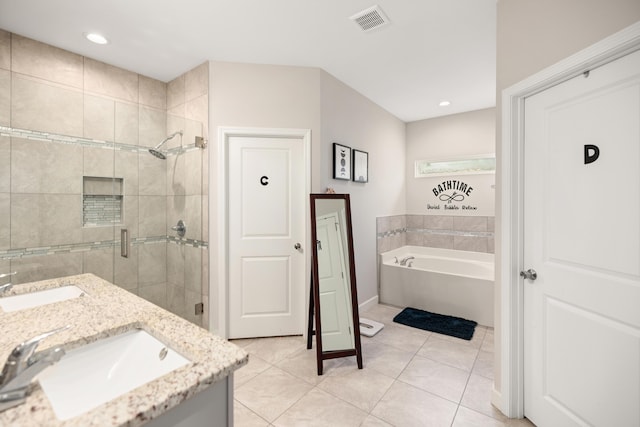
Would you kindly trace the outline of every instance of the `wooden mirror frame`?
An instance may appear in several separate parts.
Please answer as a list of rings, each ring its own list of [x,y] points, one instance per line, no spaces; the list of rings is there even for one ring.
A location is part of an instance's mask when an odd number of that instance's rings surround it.
[[[323,375],[323,361],[329,359],[356,356],[358,368],[363,369],[360,333],[359,315],[357,293],[351,215],[349,194],[310,194],[312,265],[311,286],[309,312],[307,350],[312,348],[312,335],[316,335],[317,370],[319,375]],[[323,351],[321,318],[318,259],[316,220],[316,200],[343,200],[345,204],[346,230],[347,245],[349,261],[351,304],[351,312],[353,324],[354,348],[350,349]],[[312,319],[315,314],[315,331],[313,331],[313,323]]]

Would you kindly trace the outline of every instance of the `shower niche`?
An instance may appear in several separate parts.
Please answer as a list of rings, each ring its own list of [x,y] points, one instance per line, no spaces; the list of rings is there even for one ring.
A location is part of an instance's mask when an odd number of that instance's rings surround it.
[[[83,227],[88,227],[111,226],[117,224],[121,224],[123,220],[123,193],[124,185],[123,178],[114,178],[83,176]]]

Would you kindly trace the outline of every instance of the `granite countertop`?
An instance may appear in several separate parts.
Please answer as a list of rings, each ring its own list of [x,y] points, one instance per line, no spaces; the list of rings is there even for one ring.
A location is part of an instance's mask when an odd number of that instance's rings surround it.
[[[5,313],[0,309],[0,365],[3,365],[11,351],[16,345],[39,334],[71,324],[69,329],[46,338],[38,347],[38,351],[59,345],[67,351],[100,339],[137,328],[145,330],[190,360],[189,364],[142,386],[86,413],[66,421],[61,421],[56,418],[48,399],[38,384],[25,403],[0,413],[0,425],[5,426],[132,426],[139,426],[172,408],[229,375],[248,361],[248,355],[244,350],[175,315],[92,274],[84,274],[17,285],[4,296],[14,295],[73,284],[84,290],[87,294],[78,298],[15,312]]]

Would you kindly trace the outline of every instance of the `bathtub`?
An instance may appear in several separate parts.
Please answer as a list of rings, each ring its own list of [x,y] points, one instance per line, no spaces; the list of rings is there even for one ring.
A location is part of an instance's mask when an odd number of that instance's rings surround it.
[[[379,294],[381,303],[402,307],[412,307],[436,313],[454,316],[476,321],[481,325],[493,327],[494,309],[494,254],[412,246],[405,246],[400,248],[380,254],[380,284]],[[412,255],[415,259],[408,261],[405,267],[395,261]]]

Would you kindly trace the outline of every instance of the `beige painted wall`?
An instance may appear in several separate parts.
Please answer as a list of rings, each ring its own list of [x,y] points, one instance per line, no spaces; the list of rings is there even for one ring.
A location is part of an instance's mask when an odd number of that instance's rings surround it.
[[[210,138],[211,174],[210,184],[211,248],[214,252],[221,233],[216,226],[218,219],[218,200],[217,175],[218,150],[217,127],[311,128],[311,192],[324,192],[328,186],[335,188],[336,192],[349,193],[352,201],[353,229],[359,301],[362,302],[377,295],[376,260],[375,255],[376,243],[375,216],[404,212],[405,203],[404,176],[404,123],[352,89],[318,68],[214,62],[210,62]],[[332,180],[331,176],[332,145],[334,141],[369,152],[370,182],[365,184]],[[215,297],[218,291],[218,267],[214,256],[209,267],[212,280],[211,307],[218,305]],[[218,326],[215,316],[211,320],[212,330],[217,331]]]
[[[405,180],[405,123],[389,113],[329,74],[323,71],[321,75],[321,113],[322,133],[319,157],[314,157],[312,165],[320,170],[319,190],[324,192],[327,187],[333,187],[337,193],[350,193],[351,202],[354,246],[358,292],[358,302],[362,304],[377,295],[376,224],[376,217],[404,213],[406,201]],[[369,171],[369,183],[360,183],[332,179],[332,145],[335,141],[342,144],[368,153]]]
[[[433,182],[438,183],[441,178],[414,178],[414,165],[416,160],[429,159],[448,159],[459,158],[471,155],[480,155],[495,153],[495,108],[479,110],[407,123],[406,156],[407,213],[416,215],[429,214],[451,214],[451,212],[439,211],[430,212],[426,210],[427,201],[431,202],[430,194]],[[493,175],[464,176],[466,182],[482,184],[483,188],[478,188],[470,202],[479,208],[480,212],[466,212],[470,215],[494,216],[494,190],[489,187],[493,182]],[[457,214],[462,215],[466,213],[461,211]]]
[[[534,2],[527,0],[497,0],[497,142],[501,137],[501,94],[502,90],[626,27],[640,20],[640,0],[538,0]],[[500,187],[496,192],[496,271],[500,270],[500,258],[502,251],[499,243],[501,238],[501,221],[499,213],[501,208]],[[495,339],[494,386],[499,393],[501,388],[501,341]],[[500,290],[503,284],[496,280],[496,310],[495,331],[496,337],[500,337]],[[500,157],[498,152],[498,172],[496,179],[499,186],[500,178]]]

